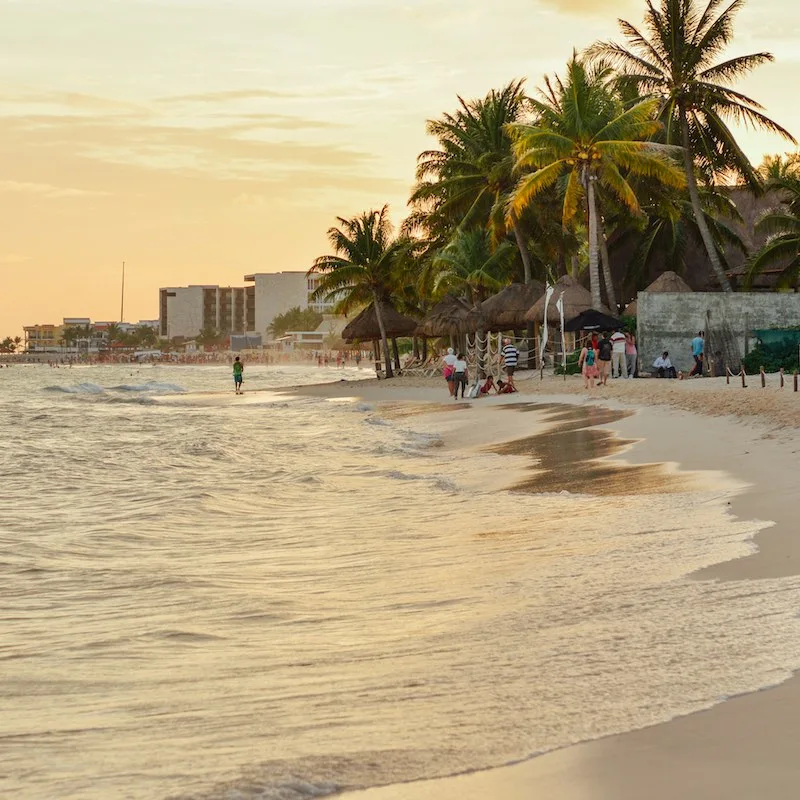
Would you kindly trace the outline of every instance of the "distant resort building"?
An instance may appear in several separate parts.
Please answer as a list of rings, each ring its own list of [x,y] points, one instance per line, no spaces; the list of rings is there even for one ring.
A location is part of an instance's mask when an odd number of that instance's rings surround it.
[[[168,287],[159,289],[159,333],[161,337],[171,339],[178,337],[189,339],[196,337],[202,330],[213,330],[224,336],[264,336],[275,317],[297,307],[304,309],[309,307],[323,314],[331,311],[334,303],[310,298],[318,286],[318,276],[310,276],[304,271],[284,271],[275,273],[255,273],[244,276],[245,287],[222,287],[215,285],[192,285],[184,287]]]
[[[24,351],[30,353],[96,353],[108,348],[108,330],[113,324],[120,333],[129,334],[143,327],[148,327],[158,331],[158,320],[141,320],[137,323],[101,322],[93,322],[87,317],[65,317],[60,324],[41,324],[24,326]]]

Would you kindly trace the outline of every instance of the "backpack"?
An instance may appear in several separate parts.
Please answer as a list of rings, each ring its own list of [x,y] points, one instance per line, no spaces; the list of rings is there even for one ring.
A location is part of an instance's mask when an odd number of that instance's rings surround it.
[[[593,348],[589,348],[586,355],[585,360],[585,364],[588,366],[594,366],[595,362],[595,352]]]

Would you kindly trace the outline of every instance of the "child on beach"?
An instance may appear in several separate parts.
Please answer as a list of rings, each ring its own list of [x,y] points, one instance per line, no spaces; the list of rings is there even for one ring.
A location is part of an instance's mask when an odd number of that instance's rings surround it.
[[[233,365],[233,377],[235,388],[235,394],[243,394],[242,388],[244,364],[240,360],[240,356],[236,356]]]
[[[587,389],[594,388],[595,383],[595,379],[599,377],[599,370],[596,361],[596,351],[591,340],[583,348],[580,353],[578,365],[581,370],[581,373],[584,379],[584,387]]]

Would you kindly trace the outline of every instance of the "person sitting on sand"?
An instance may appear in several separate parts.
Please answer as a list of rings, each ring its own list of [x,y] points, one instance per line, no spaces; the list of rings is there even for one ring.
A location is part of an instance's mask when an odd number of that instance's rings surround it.
[[[480,388],[479,392],[479,396],[485,396],[490,394],[491,390],[497,388],[495,387],[493,375],[488,375],[484,383]]]
[[[502,394],[513,393],[518,391],[513,384],[509,382],[505,382],[501,379],[498,379],[496,387],[497,394]]]
[[[677,373],[670,361],[668,351],[664,351],[653,363],[653,367],[656,369],[658,378],[677,378]]]

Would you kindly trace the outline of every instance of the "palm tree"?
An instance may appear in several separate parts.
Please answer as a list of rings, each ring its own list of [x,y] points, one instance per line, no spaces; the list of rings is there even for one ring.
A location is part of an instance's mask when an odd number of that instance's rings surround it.
[[[670,158],[675,148],[645,141],[659,131],[661,125],[653,119],[658,103],[653,100],[643,101],[626,110],[608,86],[610,71],[601,65],[589,70],[574,54],[567,66],[567,82],[547,80],[540,99],[531,100],[537,117],[537,125],[515,124],[508,127],[514,143],[517,170],[524,173],[510,198],[507,211],[510,218],[516,218],[536,197],[553,189],[563,191],[562,222],[565,228],[573,224],[584,203],[588,219],[589,266],[593,305],[598,308],[602,305],[599,275],[599,246],[597,189],[598,185],[632,214],[639,215],[641,211],[636,195],[628,180],[632,177],[649,177],[665,185],[679,187],[686,184],[682,174]]]
[[[317,289],[311,294],[311,299],[338,300],[338,309],[345,313],[358,306],[373,302],[380,331],[386,378],[393,376],[388,340],[381,305],[392,297],[392,274],[394,265],[406,243],[401,239],[395,239],[392,225],[388,217],[388,205],[379,210],[370,210],[350,219],[337,217],[339,225],[328,230],[328,239],[336,254],[318,257],[309,272],[321,275]]]
[[[488,232],[478,229],[467,231],[458,231],[449,244],[438,253],[433,262],[436,291],[440,294],[452,293],[459,295],[466,295],[475,304],[482,302],[489,294],[501,290],[507,281],[510,262],[515,247],[506,240],[493,249]]]
[[[763,113],[763,107],[754,100],[730,88],[730,83],[760,65],[774,59],[770,53],[762,52],[736,57],[717,63],[717,58],[733,38],[733,19],[743,3],[736,0],[719,13],[722,0],[711,0],[703,7],[695,0],[661,0],[658,8],[651,2],[647,3],[643,33],[629,22],[620,19],[620,26],[629,48],[613,42],[598,43],[590,49],[592,57],[604,59],[621,69],[626,83],[635,85],[638,95],[657,98],[659,105],[658,117],[664,122],[666,142],[683,146],[684,168],[693,211],[704,246],[720,286],[726,291],[732,290],[718,255],[702,208],[697,176],[710,185],[718,175],[735,175],[756,190],[761,188],[758,175],[736,141],[726,121],[743,123],[774,132],[795,141],[787,131]]]
[[[751,260],[745,284],[750,287],[755,277],[769,268],[779,268],[778,288],[788,288],[796,284],[800,275],[800,175],[791,174],[769,182],[768,188],[777,190],[782,194],[783,206],[768,213],[757,223],[756,231],[768,234],[770,238],[757,254]]]
[[[409,201],[418,213],[416,221],[424,220],[428,229],[438,232],[444,243],[457,228],[482,227],[492,232],[495,242],[506,236],[504,209],[508,193],[514,186],[512,145],[505,126],[521,119],[525,110],[526,99],[523,90],[524,81],[516,79],[499,90],[492,90],[485,98],[468,102],[459,97],[460,108],[453,114],[445,114],[441,119],[427,121],[426,132],[438,140],[441,149],[422,152],[418,158],[417,183]],[[530,255],[520,221],[516,218],[511,227],[522,260],[525,283],[533,279]]]

